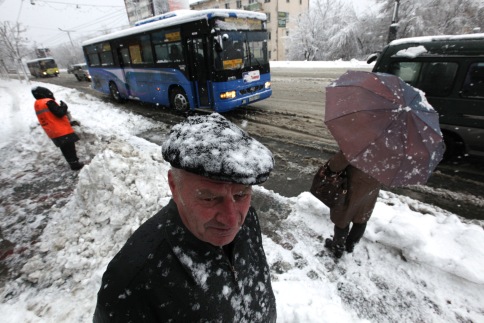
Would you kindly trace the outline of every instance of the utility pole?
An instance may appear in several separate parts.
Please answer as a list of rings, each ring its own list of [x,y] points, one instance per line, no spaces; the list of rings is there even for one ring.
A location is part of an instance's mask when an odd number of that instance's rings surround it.
[[[389,43],[394,40],[397,39],[398,23],[398,12],[400,4],[400,0],[395,0],[394,12],[393,13],[392,22],[389,29],[388,39],[387,42]]]
[[[72,40],[70,34],[72,32],[74,32],[74,30],[64,30],[60,28],[58,28],[60,31],[65,32],[67,33],[72,47],[73,49],[75,48]]]

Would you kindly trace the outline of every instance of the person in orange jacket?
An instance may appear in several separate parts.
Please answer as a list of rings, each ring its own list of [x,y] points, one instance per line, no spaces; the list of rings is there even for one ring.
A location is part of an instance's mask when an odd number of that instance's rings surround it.
[[[49,89],[38,86],[32,87],[32,94],[36,100],[34,104],[35,111],[39,122],[48,136],[61,151],[66,160],[69,164],[72,170],[79,170],[85,165],[81,162],[79,162],[76,151],[75,142],[79,141],[79,138],[72,128],[68,115],[68,106],[62,101],[60,101],[60,105],[56,102],[53,94]]]

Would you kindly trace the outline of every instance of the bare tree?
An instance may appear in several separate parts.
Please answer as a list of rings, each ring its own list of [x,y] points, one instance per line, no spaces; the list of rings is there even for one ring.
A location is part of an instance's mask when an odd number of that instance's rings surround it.
[[[369,14],[363,17],[358,17],[351,6],[346,2],[339,0],[334,1],[328,0],[317,0],[311,4],[310,11],[297,18],[296,29],[291,31],[290,42],[288,53],[289,60],[327,60],[361,58],[366,57],[373,48],[372,43],[379,37],[370,32],[376,19]]]
[[[28,51],[26,44],[27,39],[21,36],[27,29],[22,28],[20,23],[12,24],[9,22],[0,22],[0,47],[1,49],[0,54],[0,58],[5,61],[9,62],[13,62],[16,66],[18,72],[22,72],[26,79],[28,79],[28,75],[25,68],[24,64],[22,64],[22,59]]]
[[[320,32],[319,27],[319,17],[310,13],[306,13],[299,16],[296,23],[297,28],[291,32],[289,45],[287,48],[287,53],[291,60],[298,60],[311,61],[315,60],[319,49],[318,46],[318,36]]]
[[[297,17],[296,28],[290,33],[287,56],[291,60],[307,60],[364,59],[370,54],[381,50],[387,43],[389,28],[392,22],[395,0],[373,0],[380,8],[378,12],[370,12],[363,16],[357,16],[347,3],[339,0],[334,1],[326,0],[315,0],[311,5],[309,12]],[[453,35],[471,33],[477,31],[484,32],[484,1],[480,0],[400,0],[397,38],[420,36],[449,34]]]
[[[471,33],[476,28],[484,29],[484,2],[481,0],[406,0],[400,2],[399,13],[398,30],[397,37],[402,38],[418,36],[435,35],[442,35],[446,34],[451,35]],[[395,0],[375,0],[382,5],[380,13],[388,27],[389,26]],[[379,31],[383,32],[389,28],[382,25]]]

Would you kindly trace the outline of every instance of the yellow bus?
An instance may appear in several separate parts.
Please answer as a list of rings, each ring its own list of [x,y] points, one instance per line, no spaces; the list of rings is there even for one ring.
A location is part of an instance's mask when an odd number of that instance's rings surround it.
[[[45,58],[40,58],[32,60],[26,62],[28,68],[31,75],[35,77],[51,77],[59,75],[59,70],[57,65],[55,61],[52,57],[47,57]]]

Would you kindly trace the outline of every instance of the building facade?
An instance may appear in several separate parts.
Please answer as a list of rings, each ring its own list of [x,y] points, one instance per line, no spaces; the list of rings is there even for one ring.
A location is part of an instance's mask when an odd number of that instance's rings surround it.
[[[135,22],[171,11],[183,9],[189,9],[188,0],[124,0],[128,18],[130,25],[134,25]]]
[[[204,0],[193,3],[189,5],[187,0],[125,0],[125,4],[130,24],[133,25],[137,21],[171,11],[182,9],[193,9],[197,10],[218,8],[225,9],[236,9],[263,12],[267,15],[267,26],[269,37],[268,51],[270,60],[278,61],[282,61],[286,60],[286,51],[288,38],[289,34],[299,15],[307,12],[309,8],[309,0]]]
[[[269,35],[269,59],[275,61],[282,61],[286,60],[286,50],[288,37],[292,27],[294,27],[299,15],[307,12],[309,8],[309,0],[220,0],[204,0],[191,4],[189,8],[198,10],[215,8],[228,9],[238,9],[254,11],[267,13],[267,27]]]

